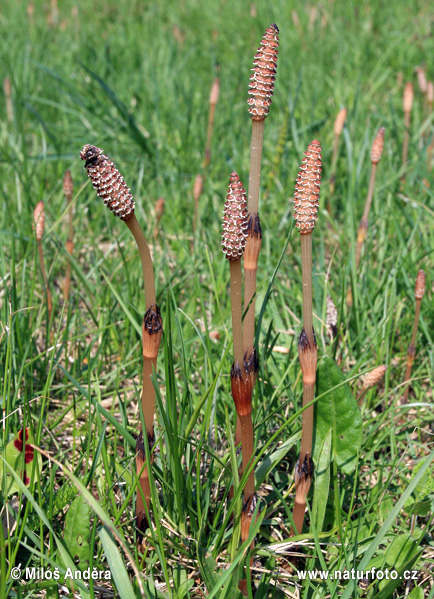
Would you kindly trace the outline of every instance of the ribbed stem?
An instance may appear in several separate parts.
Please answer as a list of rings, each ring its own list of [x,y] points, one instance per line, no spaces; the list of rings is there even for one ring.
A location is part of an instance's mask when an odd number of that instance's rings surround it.
[[[300,235],[301,239],[301,251],[302,273],[303,308],[303,327],[309,341],[309,344],[314,345],[313,325],[312,304],[312,234],[310,233]]]
[[[130,230],[134,237],[138,248],[141,260],[144,282],[145,300],[147,309],[154,304],[156,304],[156,299],[154,273],[152,259],[148,245],[141,228],[134,213],[131,217],[124,221]]]
[[[252,416],[250,412],[249,414],[240,417],[242,444],[242,472],[244,473],[248,468],[254,453],[254,442]],[[254,471],[252,470],[248,478],[243,492],[244,498],[244,502],[246,503],[255,491]]]
[[[230,260],[231,294],[232,325],[233,333],[234,355],[234,363],[239,363],[241,370],[243,380],[245,380],[246,376],[244,365],[243,339],[242,324],[242,281],[241,260]]]
[[[247,359],[251,355],[254,346],[255,326],[255,302],[256,298],[254,296],[256,292],[257,268],[253,269],[245,269],[245,278],[244,282],[245,286],[244,301],[244,311],[249,307],[245,315],[243,323],[243,342],[244,350]],[[249,237],[247,243],[251,242],[255,243],[255,240]]]
[[[300,454],[302,461],[307,453],[311,456],[312,450],[313,426],[314,416],[314,404],[304,410],[302,414],[302,430]],[[309,403],[314,399],[315,385],[315,380],[311,381],[310,377],[306,383],[305,381],[307,377],[303,376],[303,407]]]
[[[252,130],[250,156],[249,184],[248,189],[248,212],[251,214],[258,213],[259,196],[260,188],[261,164],[263,141],[265,119],[261,120],[252,120]]]

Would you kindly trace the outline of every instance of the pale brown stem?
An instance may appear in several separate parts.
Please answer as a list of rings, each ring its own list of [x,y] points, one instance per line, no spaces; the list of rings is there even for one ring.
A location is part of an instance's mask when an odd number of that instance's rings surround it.
[[[242,305],[242,281],[241,260],[230,260],[231,294],[232,321],[234,354],[234,363],[239,363],[241,370],[243,380],[245,380],[246,376],[244,365],[243,339],[242,324],[242,313],[241,309]]]
[[[242,472],[246,472],[252,459],[254,452],[254,447],[253,438],[254,440],[252,417],[251,412],[249,414],[240,416],[241,431],[242,439]],[[244,488],[243,493],[245,504],[251,498],[255,491],[254,471],[252,470],[249,475]]]
[[[243,347],[247,358],[251,355],[254,346],[255,324],[255,299],[256,288],[257,268],[253,269],[249,269],[245,268],[245,278],[244,282],[245,286],[244,301],[244,311],[249,307],[244,317],[243,326]],[[249,237],[248,240],[252,238]]]
[[[309,345],[314,345],[313,323],[312,306],[312,233],[300,234],[301,242],[302,281],[303,301],[303,327],[309,341]]]
[[[302,432],[300,454],[303,460],[306,454],[311,455],[312,451],[313,426],[314,414],[314,406],[312,405],[304,410],[302,414]],[[309,403],[314,399],[315,385],[315,376],[313,382],[305,382],[305,377],[303,377],[303,407]]]
[[[141,400],[143,415],[147,433],[147,435],[153,438],[154,434],[153,426],[155,409],[155,390],[151,378],[154,370],[156,369],[157,359],[152,359],[143,357],[143,384]]]
[[[135,213],[131,217],[124,221],[130,230],[134,237],[138,248],[141,260],[144,282],[144,286],[146,306],[147,309],[154,304],[156,304],[156,299],[154,273],[152,259],[148,245],[141,228],[136,218]]]
[[[303,408],[314,399],[316,375],[317,349],[313,328],[312,299],[312,233],[301,234],[302,277],[303,299],[303,330],[298,343],[298,350],[300,363],[303,375]],[[296,471],[296,497],[293,515],[294,522],[297,532],[301,533],[303,525],[306,500],[312,480],[313,466],[311,458],[312,450],[313,425],[314,415],[314,405],[304,409],[302,416],[302,430],[300,454]],[[290,534],[295,534],[293,529]]]
[[[420,313],[421,301],[420,299],[416,299],[415,315],[411,339],[407,352],[407,361],[406,370],[404,378],[404,383],[408,383],[405,388],[403,396],[401,403],[407,403],[408,399],[410,385],[409,382],[411,377],[411,373],[415,357],[416,339]]]
[[[291,529],[290,536],[292,536],[295,534],[301,534],[303,526],[306,507],[306,500],[303,501],[301,500],[298,501],[296,497],[293,512],[293,519],[295,530]]]
[[[148,443],[154,439],[154,432],[153,427],[155,408],[155,391],[152,381],[152,373],[156,368],[158,351],[161,338],[161,319],[156,302],[156,298],[154,274],[152,259],[148,245],[134,212],[131,217],[124,221],[133,235],[139,251],[142,267],[144,283],[145,300],[147,309],[145,317],[150,313],[154,316],[148,326],[152,329],[152,324],[159,323],[159,329],[150,330],[143,325],[142,345],[143,349],[143,382],[141,402],[146,431],[146,439],[142,433],[142,442]],[[140,479],[140,485],[149,511],[151,498],[149,478],[149,473],[147,467],[143,467],[145,461],[143,450],[138,450],[136,458],[136,471],[141,472]],[[138,492],[136,504],[136,516],[138,528],[142,533],[146,524],[142,498]]]
[[[265,119],[260,121],[252,120],[251,152],[250,157],[249,183],[248,192],[248,211],[251,215],[258,212],[261,170],[261,164],[263,141],[264,127]]]

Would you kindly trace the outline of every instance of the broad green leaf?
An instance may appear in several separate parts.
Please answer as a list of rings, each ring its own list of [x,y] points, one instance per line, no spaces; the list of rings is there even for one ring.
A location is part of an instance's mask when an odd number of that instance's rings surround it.
[[[127,572],[126,567],[123,561],[117,546],[111,533],[104,525],[100,530],[99,534],[110,569],[120,597],[122,599],[136,599],[136,597]]]
[[[381,501],[380,505],[379,506],[379,519],[381,524],[386,520],[390,512],[393,507],[393,502],[391,497],[387,496],[385,496]]]
[[[314,478],[314,495],[312,509],[312,523],[318,533],[322,532],[323,525],[325,516],[330,485],[331,442],[332,438],[331,434],[331,430],[329,430],[323,442],[316,466],[316,470]]]
[[[345,382],[345,377],[333,360],[329,356],[324,356],[318,361],[317,380],[317,396],[324,395],[317,402],[315,426],[314,431],[314,448],[313,452],[315,464],[320,458],[320,453],[323,442],[330,430],[332,431],[332,457],[343,472],[349,474],[354,470],[357,460],[357,456],[362,440],[362,420],[358,406],[348,386]]]
[[[29,486],[33,472],[34,479],[38,481],[42,471],[42,459],[40,453],[33,450],[33,438],[30,429],[26,428],[19,431],[15,438],[10,441],[6,446],[3,458],[8,464],[21,478],[26,486]],[[3,495],[7,496],[19,492],[20,488],[16,481],[10,472],[4,468],[4,464],[0,460],[0,485]]]
[[[78,495],[74,500],[69,508],[65,519],[64,540],[74,561],[78,568],[83,569],[88,567],[90,557],[89,553],[90,527],[90,512],[89,507],[82,495]]]
[[[257,468],[255,472],[255,479],[258,486],[263,483],[267,475],[276,467],[291,448],[298,440],[300,436],[300,431],[292,436],[283,443],[270,455],[264,458],[264,459]]]
[[[416,587],[414,587],[408,596],[408,599],[424,599],[424,592],[422,588],[418,586]]]
[[[375,597],[375,599],[388,599],[393,597],[393,592],[398,586],[402,584],[403,580],[403,575],[404,571],[410,571],[413,567],[422,552],[419,550],[407,561],[402,564],[398,567],[393,566],[393,569],[396,569],[398,574],[395,580],[391,579],[387,580],[385,577],[378,585],[380,591]]]
[[[413,557],[414,553],[418,553],[418,547],[416,543],[409,533],[408,533],[395,537],[389,547],[386,556],[386,562],[389,566],[393,566],[395,569],[399,569],[402,565]]]
[[[417,501],[421,501],[426,499],[430,495],[434,495],[434,479],[431,472],[427,472],[424,476],[416,486],[414,490],[413,495]],[[423,465],[426,459],[422,459],[413,469],[413,477],[416,476],[419,471]],[[410,499],[407,505],[413,503],[413,499]]]
[[[430,499],[426,499],[428,500],[415,502],[405,507],[409,513],[418,516],[424,517],[428,515],[433,509],[433,501]]]

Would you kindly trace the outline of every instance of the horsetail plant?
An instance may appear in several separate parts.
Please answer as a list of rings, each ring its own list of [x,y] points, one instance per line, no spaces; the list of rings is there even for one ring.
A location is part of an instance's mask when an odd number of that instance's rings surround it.
[[[69,256],[72,256],[74,247],[73,236],[74,232],[73,227],[73,210],[72,205],[73,183],[72,177],[70,172],[68,169],[65,173],[63,181],[63,188],[64,194],[67,200],[68,210],[68,234],[66,244],[66,249]],[[64,302],[67,303],[69,298],[71,279],[71,261],[68,259],[66,267],[66,275],[65,275],[63,288],[64,292]]]
[[[248,232],[244,257],[245,284],[244,305],[245,318],[244,323],[243,345],[248,374],[252,379],[252,390],[256,379],[258,367],[257,354],[254,345],[255,323],[255,302],[257,267],[262,238],[262,234],[258,212],[260,185],[262,151],[265,119],[267,117],[272,100],[276,71],[279,39],[278,35],[279,31],[276,24],[272,24],[267,28],[253,61],[252,75],[250,76],[248,105],[252,121],[252,128],[248,196]]]
[[[148,245],[134,212],[135,204],[133,197],[122,176],[108,157],[104,155],[102,150],[92,145],[85,145],[79,156],[85,161],[85,167],[97,194],[108,208],[126,224],[133,235],[139,251],[142,266],[146,307],[142,328],[143,382],[141,401],[143,416],[146,429],[146,438],[152,458],[151,451],[155,440],[154,431],[155,391],[151,378],[153,372],[156,368],[158,352],[162,334],[162,321],[156,298],[153,265]],[[137,438],[136,447],[136,466],[142,493],[137,492],[136,509],[136,521],[139,532],[139,547],[147,522],[147,512],[149,513],[151,495],[150,491],[149,474],[146,464],[146,451],[144,443],[144,435],[142,431]]]
[[[416,353],[416,339],[420,313],[421,301],[425,292],[425,272],[421,269],[417,274],[415,286],[415,297],[416,303],[415,310],[415,314],[411,339],[407,352],[407,361],[404,382],[406,385],[401,403],[404,404],[408,401],[411,373]]]
[[[230,175],[230,181],[224,209],[223,223],[222,246],[223,251],[230,264],[232,321],[234,352],[234,360],[231,370],[231,390],[241,429],[242,465],[242,472],[246,472],[254,452],[252,414],[252,389],[251,380],[245,367],[243,344],[242,305],[242,275],[241,262],[244,252],[248,233],[246,193],[236,171]],[[247,479],[243,492],[244,503],[241,528],[241,536],[243,542],[247,539],[255,500],[255,488],[254,473],[252,469]]]
[[[318,212],[322,164],[320,143],[315,140],[309,145],[302,162],[296,182],[294,197],[294,217],[301,236],[302,285],[303,293],[303,329],[298,341],[298,351],[300,364],[303,376],[303,408],[314,400],[317,358],[317,346],[313,326],[312,297],[312,235]],[[313,476],[312,445],[314,409],[312,405],[304,409],[302,417],[302,430],[300,454],[295,469],[295,504],[293,514],[293,520],[296,534],[302,532],[306,502]]]
[[[50,339],[53,340],[53,334],[51,330],[52,302],[52,295],[48,283],[48,279],[45,266],[44,255],[42,243],[45,224],[45,214],[44,201],[39,201],[34,210],[34,227],[41,271],[45,290],[47,306],[47,311],[48,329],[50,332]]]

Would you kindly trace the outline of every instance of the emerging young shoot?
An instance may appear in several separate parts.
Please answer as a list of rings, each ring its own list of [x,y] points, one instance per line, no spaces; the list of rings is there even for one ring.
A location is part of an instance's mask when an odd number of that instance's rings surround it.
[[[74,248],[73,237],[74,232],[73,227],[73,212],[72,205],[73,183],[72,177],[70,172],[68,169],[65,173],[63,181],[63,188],[64,194],[67,200],[68,210],[68,233],[66,245],[66,250],[71,257]],[[69,298],[71,279],[71,263],[68,259],[66,267],[66,273],[63,286],[64,294],[64,302],[67,303]]]
[[[415,298],[416,302],[415,311],[415,315],[411,339],[407,352],[407,364],[404,379],[404,383],[407,383],[405,388],[403,397],[401,401],[401,405],[407,403],[408,399],[410,385],[409,383],[416,352],[416,339],[420,313],[421,301],[425,292],[425,273],[422,269],[417,273],[415,288]]]
[[[224,253],[230,264],[232,322],[234,350],[234,360],[231,370],[231,390],[241,428],[242,466],[242,472],[246,471],[253,454],[252,393],[251,379],[246,372],[244,361],[242,324],[242,281],[241,260],[245,249],[247,234],[247,210],[246,193],[236,172],[232,172],[224,209],[223,224],[222,247]],[[252,471],[248,477],[244,490],[244,508],[243,513],[250,513],[255,491],[254,472]],[[242,522],[241,535],[243,541],[247,540],[250,524],[250,517],[245,523],[243,518]]]
[[[50,330],[50,339],[53,340],[53,334],[51,329],[52,303],[52,296],[51,291],[48,285],[48,280],[45,265],[43,249],[42,243],[45,223],[45,215],[44,202],[41,200],[35,207],[33,216],[34,218],[34,227],[36,238],[38,252],[40,265],[46,297],[47,307],[48,330]]]
[[[154,431],[155,391],[151,377],[153,372],[156,368],[158,352],[162,334],[162,320],[156,300],[154,274],[152,260],[148,245],[134,212],[135,206],[133,197],[122,176],[111,161],[103,153],[101,149],[91,145],[85,145],[79,156],[85,161],[85,167],[98,196],[102,199],[105,205],[128,226],[135,239],[140,255],[143,273],[146,308],[142,328],[143,384],[141,402],[146,431],[147,441],[151,452],[154,442]],[[136,467],[147,509],[149,512],[150,500],[150,493],[149,474],[145,462],[144,434],[140,433],[137,440],[136,449]],[[144,532],[147,522],[145,508],[140,491],[137,495],[136,509],[137,526],[140,532]]]
[[[296,225],[300,232],[301,246],[303,302],[303,329],[298,342],[298,353],[303,376],[303,407],[313,401],[315,388],[317,359],[317,348],[313,325],[312,300],[312,232],[315,225],[319,203],[319,197],[322,165],[320,144],[315,139],[308,147],[301,165],[296,182],[294,197],[294,214]],[[302,431],[300,455],[295,468],[295,489],[296,493],[293,517],[295,528],[295,534],[302,532],[306,502],[313,476],[312,445],[314,407],[310,406],[303,411],[302,422]]]
[[[248,234],[244,259],[245,283],[244,306],[245,315],[244,326],[243,345],[248,373],[253,388],[256,380],[258,365],[257,355],[254,345],[255,323],[255,302],[257,267],[262,238],[262,234],[258,212],[264,125],[272,100],[277,64],[279,38],[277,25],[273,24],[267,28],[253,61],[252,75],[250,76],[248,105],[252,121],[252,128],[248,196]]]

